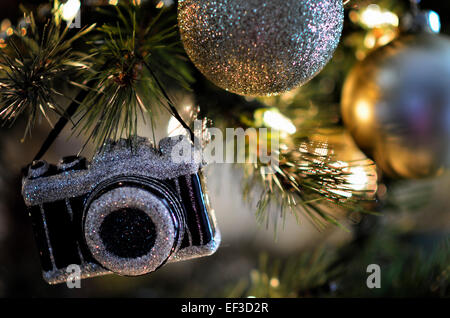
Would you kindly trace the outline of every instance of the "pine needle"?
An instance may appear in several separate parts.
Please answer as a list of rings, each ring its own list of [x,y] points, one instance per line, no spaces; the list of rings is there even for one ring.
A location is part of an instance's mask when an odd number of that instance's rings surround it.
[[[108,139],[131,138],[137,136],[137,128],[138,118],[145,120],[150,118],[148,122],[153,123],[159,109],[166,107],[166,96],[153,71],[164,78],[172,78],[183,87],[188,87],[188,82],[192,80],[185,70],[186,66],[178,53],[182,52],[181,46],[177,46],[178,38],[172,15],[164,15],[164,10],[158,10],[156,14],[140,6],[135,6],[128,4],[120,4],[113,8],[115,14],[103,9],[101,13],[116,17],[117,21],[98,28],[99,33],[90,42],[93,46],[92,51],[96,53],[95,58],[96,64],[104,66],[93,74],[89,79],[91,91],[83,101],[76,115],[77,119],[75,130],[78,134],[88,135],[87,142],[93,141],[99,149]]]
[[[65,116],[64,106],[57,102],[56,96],[65,96],[55,88],[64,83],[70,83],[71,76],[89,69],[88,56],[80,52],[74,52],[71,48],[73,42],[85,35],[93,29],[94,25],[83,29],[72,37],[68,37],[68,27],[64,28],[54,20],[50,20],[45,26],[43,32],[39,33],[34,19],[31,14],[28,18],[31,24],[31,33],[27,37],[17,33],[8,40],[8,50],[0,50],[0,120],[3,125],[12,125],[22,115],[27,116],[27,123],[24,135],[24,139],[29,135],[38,117],[43,117],[52,125],[48,112],[53,112],[60,116]]]

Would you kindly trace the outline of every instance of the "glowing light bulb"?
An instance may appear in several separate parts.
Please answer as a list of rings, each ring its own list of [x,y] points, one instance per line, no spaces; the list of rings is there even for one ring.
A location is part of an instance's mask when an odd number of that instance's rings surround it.
[[[188,133],[186,130],[175,117],[172,116],[169,121],[167,131],[169,137],[172,137],[182,135],[188,135]]]
[[[337,161],[329,165],[337,169],[342,169],[342,171],[346,173],[345,177],[346,183],[339,188],[330,190],[330,192],[341,196],[347,198],[351,198],[354,191],[367,191],[367,195],[370,196],[376,192],[377,186],[376,179],[377,181],[375,166],[371,165],[354,166],[350,166],[348,162],[341,161]]]
[[[441,24],[439,15],[437,13],[433,11],[429,11],[428,15],[428,19],[429,25],[431,29],[434,33],[439,33],[441,29]]]
[[[77,15],[79,10],[80,10],[81,4],[79,0],[68,0],[66,3],[61,6],[61,13],[62,19],[68,22],[72,21],[76,16]]]
[[[5,31],[9,28],[11,27],[11,21],[9,19],[6,19],[2,20],[2,21],[0,25],[0,29],[1,31]]]
[[[358,102],[355,109],[356,115],[361,121],[365,121],[366,122],[370,120],[371,118],[371,110],[370,105],[365,101],[363,100]]]
[[[346,190],[340,190],[332,189],[328,191],[330,192],[345,198],[351,198],[353,195],[350,191]]]
[[[375,36],[373,34],[369,33],[368,33],[365,38],[364,41],[364,45],[368,48],[370,49],[375,47],[377,41]]]
[[[280,283],[278,279],[276,278],[271,278],[270,283],[271,287],[275,288],[279,287]]]
[[[347,180],[349,184],[350,188],[357,191],[366,190],[369,180],[367,173],[364,167],[357,166],[359,167],[352,167],[348,170],[350,170],[350,174],[347,176]]]
[[[375,4],[370,4],[367,8],[363,10],[360,16],[360,21],[365,25],[370,28],[374,28],[389,25],[397,27],[399,24],[399,20],[398,16],[394,13],[386,10],[382,10],[379,6]]]
[[[289,134],[293,134],[296,132],[296,128],[293,124],[291,120],[284,116],[282,114],[275,110],[268,110],[264,112],[263,119],[264,124],[276,130]]]

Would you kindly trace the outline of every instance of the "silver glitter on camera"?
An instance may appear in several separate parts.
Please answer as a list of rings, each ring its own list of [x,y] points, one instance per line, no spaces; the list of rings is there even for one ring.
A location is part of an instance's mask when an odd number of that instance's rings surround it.
[[[28,176],[24,178],[22,191],[25,202],[29,209],[41,258],[44,279],[51,284],[65,282],[71,275],[65,269],[74,263],[81,267],[81,279],[113,273],[129,276],[135,276],[152,272],[168,262],[173,262],[214,254],[220,243],[220,233],[216,226],[214,211],[210,208],[201,173],[200,153],[185,136],[164,138],[156,149],[147,138],[106,143],[101,152],[97,153],[90,164],[83,158],[74,156],[63,158],[58,165],[50,165],[43,161],[30,164]]]

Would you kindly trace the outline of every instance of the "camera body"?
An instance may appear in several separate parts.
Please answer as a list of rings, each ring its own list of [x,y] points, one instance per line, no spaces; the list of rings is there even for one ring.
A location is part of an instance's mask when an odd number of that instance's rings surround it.
[[[80,278],[85,278],[113,273],[129,276],[135,276],[152,272],[168,262],[173,262],[214,254],[220,243],[220,233],[216,225],[214,211],[210,208],[201,173],[201,161],[190,155],[183,156],[182,151],[192,150],[191,154],[196,154],[195,148],[185,136],[164,138],[156,149],[147,138],[138,137],[130,146],[130,141],[122,139],[117,142],[107,142],[90,164],[82,157],[74,156],[62,158],[57,165],[51,165],[44,161],[33,162],[28,169],[28,174],[23,180],[22,194],[29,210],[43,268],[43,277],[49,284],[65,283],[72,273],[67,268],[74,263],[81,269]],[[178,159],[174,160],[174,152]]]

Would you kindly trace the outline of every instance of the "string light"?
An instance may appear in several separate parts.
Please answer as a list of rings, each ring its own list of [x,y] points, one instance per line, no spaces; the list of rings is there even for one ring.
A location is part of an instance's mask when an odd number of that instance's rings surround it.
[[[3,49],[7,47],[7,40],[6,42],[7,37],[12,35],[14,32],[11,25],[11,21],[8,19],[4,19],[0,24],[0,49]]]
[[[296,128],[293,124],[291,120],[280,113],[276,110],[268,110],[264,112],[263,119],[264,124],[269,127],[275,129],[290,135],[295,133],[296,132]]]
[[[188,133],[186,130],[175,117],[172,116],[169,121],[167,131],[169,137],[172,137],[182,135],[187,135]]]
[[[275,278],[271,278],[270,281],[270,286],[274,288],[280,287],[279,286],[280,284],[279,279]]]
[[[369,182],[369,178],[367,172],[365,168],[360,166],[356,166],[349,169],[350,173],[347,177],[347,180],[349,184],[352,189],[358,191],[365,190]]]
[[[81,4],[79,0],[68,0],[65,4],[61,5],[61,6],[60,10],[62,19],[68,22],[72,21],[76,16],[77,15],[79,10],[80,10]]]
[[[156,8],[158,8],[159,9],[165,6],[168,7],[174,4],[174,1],[172,0],[161,0],[157,3]]]
[[[372,117],[370,104],[367,102],[363,100],[362,100],[357,103],[355,111],[356,111],[356,115],[360,120],[365,122],[366,121],[370,120]]]
[[[441,24],[439,15],[434,11],[429,11],[428,14],[428,20],[430,28],[434,33],[439,33],[441,29]]]
[[[390,25],[396,27],[399,25],[399,20],[398,16],[394,13],[390,11],[386,10],[382,10],[379,6],[375,4],[371,4],[366,8],[362,11],[359,17],[361,23],[370,28],[374,28],[379,27],[386,26]]]
[[[340,187],[336,189],[331,189],[330,192],[337,194],[344,197],[349,198],[353,196],[352,191],[372,191],[374,194],[376,190],[376,175],[375,166],[371,165],[363,166],[351,166],[348,162],[340,161],[335,162],[330,165],[338,169],[342,169],[346,173],[345,178],[346,183]]]
[[[11,21],[9,19],[6,19],[2,20],[2,21],[0,25],[0,31],[5,32],[9,29],[11,28]]]

